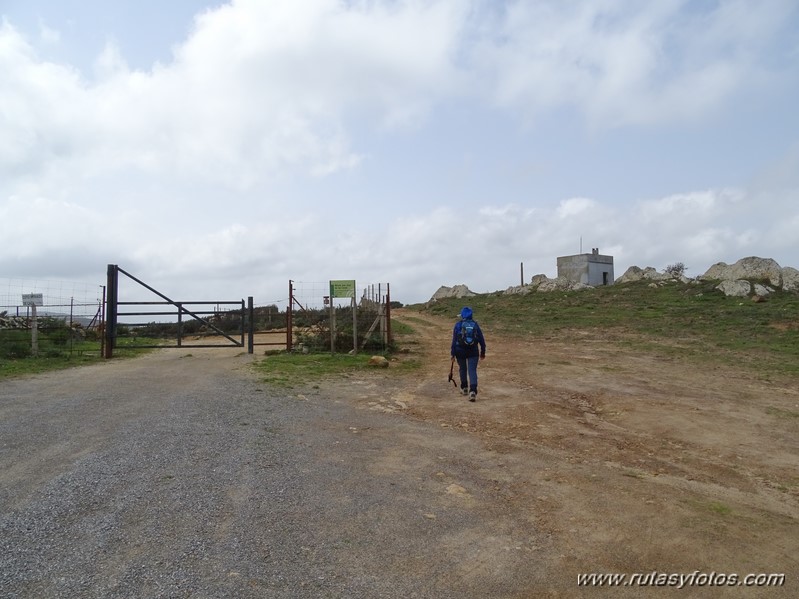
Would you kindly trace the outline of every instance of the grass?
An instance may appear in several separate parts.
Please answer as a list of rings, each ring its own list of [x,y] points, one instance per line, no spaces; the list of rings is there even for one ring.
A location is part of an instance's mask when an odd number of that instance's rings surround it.
[[[343,354],[317,353],[306,354],[296,353],[282,353],[269,356],[257,363],[255,367],[262,376],[262,380],[271,385],[288,388],[292,388],[298,383],[313,385],[320,383],[330,376],[341,376],[364,371],[375,368],[368,365],[371,354],[361,353],[355,355]]]
[[[651,288],[647,280],[580,291],[535,293],[524,295],[486,294],[464,299],[443,299],[428,307],[420,305],[411,308],[448,316],[455,314],[466,301],[474,309],[476,318],[488,333],[525,337],[559,338],[565,341],[593,339],[623,346],[636,351],[653,352],[664,357],[689,359],[693,362],[723,362],[756,369],[763,374],[799,374],[799,294],[775,291],[765,302],[756,303],[747,298],[727,297],[715,289],[715,282],[682,283],[675,281]]]
[[[756,370],[761,378],[799,374],[799,294],[775,291],[765,302],[756,303],[746,298],[727,297],[715,289],[715,282],[680,283],[675,281],[651,287],[647,280],[580,291],[535,293],[525,295],[483,294],[467,299],[487,335],[551,338],[576,342],[600,342],[671,359],[685,360],[699,366],[723,363]],[[366,370],[370,354],[281,354],[268,356],[257,365],[267,382],[288,387],[299,381],[313,383],[328,377]],[[68,356],[10,359],[0,359],[0,378],[63,368],[99,361],[99,344],[86,348]],[[425,326],[423,319],[410,318],[391,322],[395,341],[410,345],[415,344],[415,325]],[[441,300],[429,307],[419,304],[408,308],[453,318],[465,302],[454,298]],[[419,367],[419,361],[410,354],[391,364],[390,372],[409,372]],[[143,350],[125,350],[121,344],[114,355],[136,355]],[[784,418],[794,418],[792,414],[772,414]]]
[[[0,358],[0,380],[20,376],[55,371],[101,362],[105,359],[100,355],[100,343],[96,341],[83,341],[75,343],[71,349],[64,347],[59,348],[40,346],[39,356],[35,357]],[[125,340],[121,340],[114,352],[114,356],[120,358],[133,357],[151,350],[125,348]]]

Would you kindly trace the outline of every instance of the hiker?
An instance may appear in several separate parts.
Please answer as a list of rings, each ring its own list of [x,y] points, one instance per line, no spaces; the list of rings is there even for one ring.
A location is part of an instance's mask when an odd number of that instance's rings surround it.
[[[485,358],[486,346],[484,337],[478,323],[473,320],[473,310],[469,307],[463,307],[460,314],[460,320],[454,325],[451,347],[451,357],[458,362],[460,377],[461,395],[469,395],[469,401],[476,401],[478,385],[477,367],[478,361]]]

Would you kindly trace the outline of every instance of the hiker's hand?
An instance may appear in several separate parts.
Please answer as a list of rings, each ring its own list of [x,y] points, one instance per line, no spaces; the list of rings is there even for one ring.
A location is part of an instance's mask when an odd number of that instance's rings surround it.
[[[485,354],[484,354],[480,356],[480,359],[481,361],[485,359]]]

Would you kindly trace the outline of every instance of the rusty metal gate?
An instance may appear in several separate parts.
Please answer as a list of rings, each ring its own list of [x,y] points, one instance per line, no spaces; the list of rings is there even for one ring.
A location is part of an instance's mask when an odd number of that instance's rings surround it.
[[[104,358],[111,358],[119,338],[120,326],[134,330],[148,326],[153,327],[154,323],[130,322],[120,325],[120,317],[152,317],[177,316],[174,324],[175,341],[168,343],[143,342],[135,334],[125,342],[125,348],[174,348],[245,347],[245,324],[247,312],[244,300],[212,301],[175,301],[114,264],[109,264],[107,272],[106,321],[104,344]],[[119,273],[141,286],[162,299],[155,301],[121,301],[119,295]],[[192,321],[199,322],[204,336],[197,336],[201,343],[184,343],[186,323]],[[227,327],[223,327],[217,322],[222,314],[227,320]],[[212,336],[216,338],[217,343],[208,343],[202,342]],[[158,306],[171,306],[171,311],[160,310]],[[129,312],[124,307],[140,307]],[[209,305],[216,308],[209,310]],[[236,329],[234,334],[230,328]],[[146,305],[149,309],[143,310]]]

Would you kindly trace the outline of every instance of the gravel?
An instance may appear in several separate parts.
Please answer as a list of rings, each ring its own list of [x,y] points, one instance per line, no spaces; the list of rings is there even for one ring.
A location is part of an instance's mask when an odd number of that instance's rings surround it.
[[[191,355],[170,349],[133,360],[115,360],[99,365],[0,383],[0,595],[4,598],[97,597],[275,597],[403,597],[508,596],[523,586],[524,561],[511,561],[476,586],[457,575],[458,565],[474,556],[468,540],[483,533],[485,523],[475,522],[473,509],[443,496],[436,471],[443,468],[479,495],[481,482],[474,474],[475,464],[461,457],[468,440],[401,416],[370,411],[319,393],[304,396],[263,386],[248,370],[249,356],[210,352]],[[514,523],[499,518],[494,525],[513,538]]]

